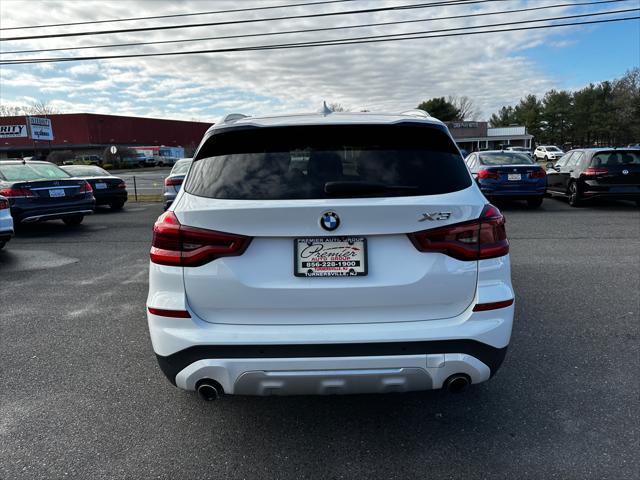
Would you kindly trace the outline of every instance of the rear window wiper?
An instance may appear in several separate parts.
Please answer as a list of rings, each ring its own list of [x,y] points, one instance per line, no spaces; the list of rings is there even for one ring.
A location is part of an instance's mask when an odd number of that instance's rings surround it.
[[[382,183],[361,181],[332,181],[330,182],[326,182],[324,188],[325,193],[337,195],[361,195],[379,193],[401,193],[418,190],[418,186],[398,185],[387,185]]]

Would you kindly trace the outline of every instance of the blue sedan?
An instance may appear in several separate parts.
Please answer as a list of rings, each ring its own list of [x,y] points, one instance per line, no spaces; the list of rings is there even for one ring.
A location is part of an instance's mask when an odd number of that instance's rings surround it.
[[[518,200],[526,200],[530,208],[537,208],[542,204],[547,188],[547,180],[545,170],[534,162],[528,155],[511,151],[484,151],[470,154],[465,160],[473,176],[477,181],[481,190],[486,197],[494,199],[500,198]]]

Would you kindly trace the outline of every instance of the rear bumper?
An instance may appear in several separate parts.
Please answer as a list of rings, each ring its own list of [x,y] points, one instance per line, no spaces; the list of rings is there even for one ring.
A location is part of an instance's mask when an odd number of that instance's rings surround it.
[[[546,187],[523,189],[511,189],[489,188],[483,187],[481,186],[482,193],[487,197],[493,197],[517,199],[527,199],[544,197],[546,193]]]
[[[595,199],[627,200],[636,201],[640,200],[640,192],[631,192],[609,191],[598,191],[588,190],[581,193],[584,200]]]
[[[380,324],[286,325],[235,325],[213,324],[194,318],[170,318],[147,314],[151,337],[160,368],[172,383],[183,389],[194,390],[199,380],[213,379],[223,386],[225,392],[257,395],[280,394],[365,393],[438,389],[449,376],[460,373],[467,374],[473,383],[479,383],[492,377],[503,362],[510,339],[514,310],[512,305],[498,310],[475,312],[469,311],[458,318],[436,321],[406,322]]]
[[[96,205],[103,205],[112,203],[117,202],[126,202],[128,199],[128,193],[125,191],[110,192],[102,193],[97,193],[94,189],[94,196],[96,200]]]
[[[14,233],[12,230],[10,231],[0,231],[0,242],[6,242],[10,240],[13,237]]]
[[[163,198],[165,207],[165,210],[169,206],[175,201],[177,194],[177,192],[169,192],[165,191],[163,194]]]
[[[371,344],[239,346],[230,347],[212,346],[194,347],[167,357],[157,356],[160,367],[170,381],[181,389],[194,390],[199,380],[210,379],[219,383],[227,394],[261,395],[384,393],[439,389],[449,376],[462,373],[468,375],[472,383],[480,383],[489,379],[503,362],[508,347],[496,348],[470,340],[457,341],[443,341]]]
[[[87,215],[93,213],[95,206],[95,201],[92,196],[90,200],[85,200],[63,205],[48,206],[44,205],[33,205],[23,206],[18,204],[11,207],[12,215],[16,223],[25,222],[32,222],[61,219],[73,215]]]

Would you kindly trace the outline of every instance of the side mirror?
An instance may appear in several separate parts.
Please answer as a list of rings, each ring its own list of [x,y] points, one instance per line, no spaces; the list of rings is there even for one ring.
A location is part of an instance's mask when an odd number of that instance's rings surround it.
[[[552,162],[548,162],[546,165],[546,169],[549,170],[555,170],[555,166]]]

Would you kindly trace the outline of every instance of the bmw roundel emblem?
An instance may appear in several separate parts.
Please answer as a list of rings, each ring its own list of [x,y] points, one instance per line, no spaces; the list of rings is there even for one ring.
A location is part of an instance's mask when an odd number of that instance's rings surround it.
[[[333,231],[337,229],[340,224],[340,220],[338,215],[335,212],[330,211],[323,213],[320,219],[320,224],[322,228],[328,231]]]
[[[630,172],[629,171],[625,169],[626,170],[622,170],[622,174],[625,175],[626,175]]]

